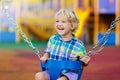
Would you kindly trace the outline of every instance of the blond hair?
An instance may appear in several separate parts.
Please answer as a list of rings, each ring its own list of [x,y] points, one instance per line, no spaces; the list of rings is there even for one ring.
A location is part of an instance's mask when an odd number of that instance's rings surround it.
[[[79,20],[77,16],[73,10],[69,9],[63,9],[59,10],[55,15],[55,19],[58,15],[62,14],[63,16],[64,17],[68,19],[71,23],[73,28],[72,32],[75,32],[77,30],[79,22]]]

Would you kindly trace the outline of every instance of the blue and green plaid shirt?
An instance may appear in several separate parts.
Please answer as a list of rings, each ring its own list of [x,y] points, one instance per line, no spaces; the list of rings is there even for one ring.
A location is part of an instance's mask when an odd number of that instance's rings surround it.
[[[54,34],[56,35],[51,36],[48,42],[47,47],[45,50],[45,53],[49,53],[50,55],[50,59],[59,60],[77,60],[77,57],[82,57],[86,55],[86,50],[83,43],[81,43],[83,42],[77,39],[75,39],[77,38],[73,35],[71,40],[67,41],[63,41],[61,36],[58,34]]]

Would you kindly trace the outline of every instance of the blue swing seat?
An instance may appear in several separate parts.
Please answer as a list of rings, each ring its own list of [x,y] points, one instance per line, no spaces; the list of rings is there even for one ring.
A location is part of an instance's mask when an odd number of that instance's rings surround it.
[[[50,80],[57,80],[57,79],[60,75],[61,70],[65,70],[64,69],[66,70],[77,71],[78,75],[78,80],[80,80],[82,73],[83,70],[82,63],[81,61],[66,61],[60,60],[62,61],[54,60],[47,60],[45,64],[40,61],[40,65],[41,65],[43,71],[47,69],[49,71],[50,75]]]

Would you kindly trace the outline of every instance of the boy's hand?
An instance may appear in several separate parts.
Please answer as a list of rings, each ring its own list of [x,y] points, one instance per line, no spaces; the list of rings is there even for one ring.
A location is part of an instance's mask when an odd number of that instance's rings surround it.
[[[45,61],[49,59],[49,54],[47,53],[45,53],[40,59],[43,63],[47,62]]]
[[[48,58],[43,56],[43,57],[40,58],[40,59],[44,64]]]
[[[80,59],[84,64],[85,66],[88,65],[89,62],[91,58],[89,56],[85,56]]]

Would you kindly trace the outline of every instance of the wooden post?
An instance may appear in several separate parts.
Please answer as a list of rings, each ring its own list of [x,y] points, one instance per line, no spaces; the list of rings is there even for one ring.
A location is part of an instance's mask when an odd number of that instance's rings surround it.
[[[98,5],[99,0],[94,0],[94,37],[93,41],[94,39],[94,44],[98,43],[97,42],[97,38],[99,26],[99,3]]]
[[[73,3],[73,8],[74,10],[78,9],[78,0],[74,0]]]
[[[120,22],[116,25],[116,30],[115,28],[116,32],[115,30],[116,34],[116,46],[120,46]],[[120,0],[116,0],[116,19],[119,15],[120,17]]]

